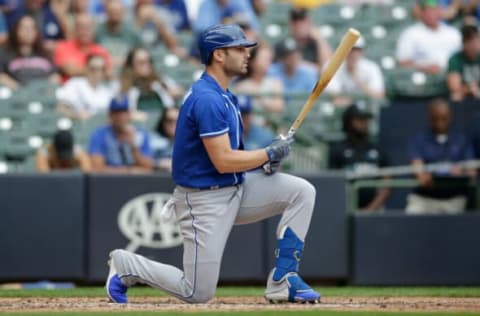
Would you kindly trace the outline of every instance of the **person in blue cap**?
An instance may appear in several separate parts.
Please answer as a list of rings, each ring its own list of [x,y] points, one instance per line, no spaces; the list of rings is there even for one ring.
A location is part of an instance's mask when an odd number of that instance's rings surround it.
[[[249,59],[249,47],[256,46],[255,42],[247,40],[243,31],[236,25],[215,25],[202,32],[198,43],[202,61],[207,69],[186,94],[178,117],[173,154],[172,176],[176,186],[172,196],[162,210],[165,217],[175,214],[183,239],[183,271],[175,267],[150,260],[142,256],[119,249],[110,252],[110,269],[106,284],[107,294],[114,303],[127,303],[127,289],[137,283],[143,283],[162,290],[188,303],[206,303],[215,295],[222,257],[226,242],[233,225],[253,223],[276,215],[282,215],[277,231],[278,245],[276,252],[276,264],[269,274],[265,296],[267,300],[274,302],[317,302],[321,296],[308,286],[298,274],[298,268],[315,201],[315,188],[305,180],[294,176],[276,172],[282,161],[288,154],[293,140],[289,137],[279,136],[263,149],[245,150],[242,137],[243,127],[237,98],[227,89],[234,77],[246,73]],[[264,172],[246,172],[263,166]],[[259,258],[245,258],[245,260],[259,260]]]
[[[150,172],[153,167],[152,150],[151,150],[149,134],[145,131],[135,126],[131,122],[131,113],[127,96],[121,96],[112,99],[109,106],[109,120],[110,124],[99,128],[93,132],[90,139],[88,149],[92,164],[92,171],[97,172],[122,173],[141,173]]]

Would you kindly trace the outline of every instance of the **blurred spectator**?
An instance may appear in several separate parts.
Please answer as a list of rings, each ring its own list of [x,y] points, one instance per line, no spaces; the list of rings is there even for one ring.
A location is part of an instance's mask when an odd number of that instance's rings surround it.
[[[74,37],[75,31],[75,21],[77,16],[82,15],[90,15],[96,18],[96,16],[91,13],[89,9],[89,4],[96,1],[82,0],[69,0],[63,2],[68,3],[68,14],[67,12],[68,26],[69,26],[67,38],[70,39]],[[63,1],[59,0],[57,1]]]
[[[62,11],[62,4],[58,5],[59,0],[53,0],[49,4],[47,0],[23,0],[23,4],[10,12],[8,16],[8,22],[9,28],[12,28],[17,20],[25,15],[29,15],[34,18],[44,39],[44,45],[46,50],[50,52],[53,50],[56,41],[64,39],[66,35],[68,27],[67,21],[64,19],[65,15]]]
[[[109,0],[80,0],[88,3],[88,13],[95,17],[96,19],[101,20],[103,19],[105,12],[105,7]],[[122,0],[122,3],[127,10],[128,11],[133,11],[135,0]]]
[[[325,41],[320,31],[315,27],[310,18],[306,9],[298,8],[293,8],[290,12],[289,29],[290,35],[296,42],[302,55],[304,61],[310,62],[320,70],[332,54],[332,50],[328,42]]]
[[[364,57],[365,40],[361,37],[352,49],[346,60],[341,66],[327,87],[326,91],[340,96],[333,102],[340,105],[347,105],[352,103],[351,96],[360,96],[375,99],[383,99],[385,96],[385,87],[382,73],[380,67],[374,62]]]
[[[438,0],[437,2],[440,9],[440,18],[446,21],[451,21],[455,19],[459,14],[462,7],[462,2],[465,0]],[[417,0],[413,6],[413,16],[420,20],[422,8],[422,0]]]
[[[58,103],[58,110],[65,115],[71,118],[79,120],[85,120],[96,114],[107,112],[109,104],[114,95],[113,87],[107,80],[107,69],[105,59],[100,55],[89,55],[87,58],[87,66],[85,76],[79,76],[71,78],[61,87],[57,91],[56,95]]]
[[[0,83],[12,89],[17,89],[28,84],[36,80],[47,80],[53,83],[58,83],[60,79],[53,64],[47,56],[43,48],[41,36],[34,20],[31,16],[26,15],[16,20],[10,33],[9,38],[9,46],[5,52],[0,56]]]
[[[151,56],[147,50],[143,48],[134,48],[128,54],[121,72],[119,87],[120,94],[128,95],[130,104],[132,109],[143,111],[146,110],[162,110],[165,108],[174,106],[175,102],[175,98],[179,97],[184,92],[173,80],[165,76],[162,76],[155,71],[154,65]]]
[[[251,5],[254,11],[257,16],[261,16],[266,11],[268,6],[269,0],[250,0]]]
[[[96,41],[101,45],[107,49],[113,58],[113,63],[115,68],[119,67],[123,64],[125,57],[130,49],[136,46],[140,43],[138,34],[135,31],[134,26],[125,19],[125,8],[122,0],[108,0],[105,5],[106,18],[104,22],[98,25],[96,32]]]
[[[53,137],[53,142],[39,149],[36,154],[36,169],[40,172],[49,172],[55,170],[62,170],[79,169],[84,172],[87,172],[91,170],[91,164],[89,158],[80,145],[75,144],[73,135],[67,130],[56,131]]]
[[[141,42],[144,46],[151,47],[162,43],[174,54],[182,58],[186,57],[186,52],[183,48],[179,46],[175,36],[164,21],[153,3],[153,0],[136,0],[134,15],[137,31],[140,35]]]
[[[253,41],[260,42],[262,41],[258,34],[257,33],[251,26],[247,20],[243,18],[239,18],[232,21],[232,24],[237,24],[244,31],[246,39],[249,40]]]
[[[8,31],[6,21],[3,12],[0,11],[0,46],[2,46],[6,44],[8,39]]]
[[[20,6],[23,5],[23,0],[0,0],[0,11],[1,11],[6,14],[9,14],[15,10]]]
[[[269,75],[281,80],[283,84],[284,90],[287,93],[304,93],[312,91],[317,81],[318,77],[317,69],[309,64],[304,63],[295,40],[292,38],[286,38],[285,40],[277,44],[276,49],[276,56],[278,61],[271,66],[269,70]]]
[[[94,42],[95,21],[90,15],[82,14],[75,17],[75,33],[73,39],[59,42],[56,47],[54,53],[54,62],[61,71],[65,80],[73,76],[79,76],[84,75],[86,68],[87,56],[92,54],[101,55],[106,59],[109,72],[111,69],[111,58],[107,50]]]
[[[336,3],[360,6],[363,5],[367,4],[372,5],[392,5],[397,0],[337,0]],[[296,3],[300,3],[304,2],[307,3],[309,2],[319,4],[325,4],[330,3],[333,1],[331,0],[290,0]]]
[[[420,21],[405,29],[400,36],[398,42],[396,55],[400,66],[404,67],[413,68],[427,73],[438,74],[445,70],[450,56],[460,49],[461,37],[457,29],[441,22],[441,11],[436,0],[421,0]]]
[[[169,20],[169,24],[172,25],[177,32],[179,31],[190,30],[191,28],[187,10],[184,0],[155,0],[155,3],[158,8],[165,10],[168,14],[167,16]]]
[[[246,19],[251,27],[257,32],[259,31],[259,23],[251,4],[250,0],[203,0],[198,11],[198,14],[193,24],[194,31],[198,34],[210,26],[215,24],[224,23],[230,23],[237,19]]]
[[[90,139],[88,152],[91,158],[93,171],[99,172],[122,173],[140,173],[151,172],[153,165],[149,134],[145,131],[136,127],[131,124],[131,116],[127,96],[112,99],[109,108],[109,124],[94,131]]]
[[[477,26],[469,25],[464,25],[461,30],[462,34],[463,49],[450,57],[448,65],[448,74],[447,81],[450,94],[450,98],[454,101],[460,101],[467,97],[480,98],[480,41]]]
[[[362,103],[357,103],[349,106],[345,111],[343,115],[343,129],[346,139],[331,146],[329,153],[329,168],[334,169],[346,169],[353,172],[357,172],[374,171],[381,167],[386,167],[389,163],[386,153],[381,150],[378,145],[370,142],[369,125],[372,114],[366,109],[366,105]],[[364,188],[359,190],[357,208],[363,211],[375,211],[381,209],[390,193],[389,188]]]
[[[473,146],[469,139],[463,133],[454,131],[450,128],[452,116],[448,103],[440,98],[431,102],[428,109],[429,113],[430,127],[425,131],[419,133],[410,140],[408,150],[408,157],[414,167],[418,167],[431,163],[444,163],[443,167],[432,173],[424,171],[416,173],[416,177],[420,186],[413,191],[407,198],[406,212],[410,214],[442,213],[451,214],[463,212],[466,206],[469,181],[475,177],[477,170],[459,167],[454,165],[455,162],[470,160],[474,158]]]
[[[283,89],[282,81],[277,78],[267,76],[267,73],[273,61],[273,53],[270,47],[266,44],[262,44],[255,47],[251,50],[249,67],[246,74],[238,79],[234,86],[235,91],[241,94],[253,95],[255,106],[268,111],[278,113],[282,113],[284,108]]]
[[[271,130],[260,125],[255,122],[255,118],[252,107],[252,99],[248,96],[242,95],[238,95],[238,102],[242,118],[243,126],[243,134],[244,146],[246,150],[253,150],[263,148],[269,145],[275,137]]]
[[[161,170],[171,172],[172,168],[172,156],[175,132],[179,111],[176,107],[166,108],[163,112],[159,120],[151,137],[151,144],[154,160],[155,168]]]
[[[465,16],[473,16],[478,20],[480,20],[480,1],[478,0],[463,0],[462,7],[463,12]]]

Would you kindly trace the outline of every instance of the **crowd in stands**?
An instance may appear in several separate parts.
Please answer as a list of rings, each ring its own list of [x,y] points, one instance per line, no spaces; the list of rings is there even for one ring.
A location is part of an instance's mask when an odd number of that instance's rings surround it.
[[[73,126],[84,126],[98,117],[104,118],[103,125],[91,126],[87,140],[76,141],[76,128],[63,128],[51,136],[36,152],[36,169],[41,172],[62,169],[78,168],[86,172],[133,173],[170,172],[171,154],[179,108],[189,85],[202,72],[195,40],[200,31],[215,23],[235,23],[241,26],[248,38],[257,40],[260,44],[251,50],[248,72],[236,80],[230,89],[238,95],[243,122],[247,149],[263,148],[274,136],[288,127],[277,119],[292,118],[285,113],[295,113],[313,88],[339,40],[332,40],[331,31],[323,20],[338,13],[345,18],[332,27],[338,33],[347,27],[357,27],[356,23],[348,24],[349,19],[358,12],[374,7],[405,7],[406,17],[392,9],[393,18],[378,16],[378,24],[397,24],[398,31],[388,50],[394,61],[381,57],[377,45],[382,38],[382,28],[375,24],[376,32],[363,34],[321,97],[328,99],[326,111],[342,113],[341,137],[317,138],[310,146],[323,142],[329,143],[328,168],[357,170],[389,166],[387,154],[371,139],[372,128],[378,120],[379,106],[387,105],[393,87],[402,83],[392,73],[404,71],[413,77],[420,75],[439,79],[445,90],[429,106],[430,126],[425,126],[426,132],[413,137],[406,152],[413,165],[435,162],[454,162],[477,158],[474,153],[480,151],[465,133],[450,130],[449,102],[480,99],[480,40],[478,30],[480,0],[383,0],[301,1],[243,0],[0,0],[0,89],[8,89],[13,97],[22,95],[32,83],[44,82],[56,86],[54,112],[73,121]],[[475,170],[448,167],[440,174],[416,173],[419,186],[408,198],[407,210],[415,214],[432,207],[446,212],[465,209],[465,197],[452,190],[446,193],[435,187],[435,183],[454,177],[462,181],[476,177]],[[358,208],[370,211],[381,209],[389,195],[389,189],[361,191]],[[313,132],[323,122],[310,123]],[[364,17],[360,22],[376,24]],[[334,17],[327,23],[335,24]]]

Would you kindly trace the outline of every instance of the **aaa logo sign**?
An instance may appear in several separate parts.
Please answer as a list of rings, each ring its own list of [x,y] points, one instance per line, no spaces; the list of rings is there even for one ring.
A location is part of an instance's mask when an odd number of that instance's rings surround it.
[[[171,248],[182,244],[182,239],[178,225],[175,218],[165,219],[162,215],[162,209],[171,196],[170,194],[160,193],[152,193],[139,196],[128,202],[121,209],[118,216],[118,226],[123,235],[131,241],[125,249],[134,252],[141,246],[152,248]]]

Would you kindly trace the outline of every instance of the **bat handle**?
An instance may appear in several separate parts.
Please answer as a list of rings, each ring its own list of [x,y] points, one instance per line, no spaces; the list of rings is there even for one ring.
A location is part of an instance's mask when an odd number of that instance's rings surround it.
[[[287,136],[285,137],[289,138],[293,138],[294,134],[295,136],[296,130],[296,129],[292,127],[288,130]]]

